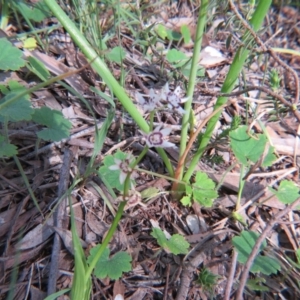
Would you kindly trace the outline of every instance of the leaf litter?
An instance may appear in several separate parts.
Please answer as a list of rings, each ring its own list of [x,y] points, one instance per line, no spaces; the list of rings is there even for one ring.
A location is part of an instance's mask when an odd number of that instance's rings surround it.
[[[229,218],[234,208],[239,184],[240,167],[236,166],[231,172],[223,176],[232,159],[228,146],[228,141],[215,139],[207,152],[211,157],[219,155],[224,158],[219,165],[207,159],[199,164],[198,168],[219,185],[219,197],[212,208],[206,208],[198,203],[192,203],[190,207],[171,200],[168,193],[170,183],[155,179],[147,173],[139,172],[136,179],[137,190],[141,192],[151,188],[143,199],[146,205],[136,205],[128,208],[124,214],[118,230],[109,246],[113,258],[120,253],[127,253],[131,258],[121,272],[114,273],[110,278],[119,280],[105,278],[108,273],[98,273],[100,279],[94,279],[94,294],[101,294],[103,298],[146,299],[175,299],[181,282],[188,282],[187,299],[209,299],[209,293],[196,283],[197,274],[203,266],[219,277],[212,293],[222,299],[228,277],[233,246],[230,239],[241,235],[242,242],[247,239],[240,224]],[[8,158],[1,162],[0,183],[1,262],[4,275],[1,279],[1,295],[9,292],[10,270],[18,263],[20,284],[13,299],[25,299],[27,281],[31,279],[30,287],[32,300],[36,292],[46,292],[45,283],[48,279],[52,242],[50,236],[55,228],[65,242],[59,253],[58,273],[57,290],[71,286],[73,267],[73,257],[71,253],[69,228],[58,228],[44,225],[44,217],[54,210],[63,152],[66,147],[72,151],[74,159],[70,171],[71,176],[85,173],[92,151],[88,145],[94,142],[94,127],[92,115],[85,105],[58,83],[45,90],[31,95],[31,107],[27,98],[21,99],[20,105],[9,109],[26,114],[22,119],[29,119],[33,108],[62,110],[72,107],[72,113],[65,124],[58,120],[52,130],[47,129],[45,140],[58,140],[67,136],[57,136],[56,128],[60,126],[70,129],[69,124],[73,124],[70,138],[58,143],[39,141],[37,134],[50,120],[41,120],[40,126],[27,121],[17,122],[20,115],[13,116],[13,125],[9,127],[10,145],[16,145],[24,170],[45,216],[41,216],[30,201],[23,202],[28,193],[13,160]],[[285,204],[297,197],[299,179],[292,175],[295,170],[293,155],[298,155],[297,138],[292,132],[298,129],[291,116],[287,115],[276,121],[266,123],[266,130],[277,155],[277,161],[271,173],[262,166],[248,177],[240,205],[245,205],[268,186],[274,177],[283,175],[291,181],[281,181],[276,192],[277,196],[270,199],[267,190],[259,196],[256,205],[245,206],[245,215],[249,228],[259,233],[268,221],[283,207],[278,198],[283,197]],[[89,176],[79,188],[73,191],[75,204],[81,211],[76,217],[80,239],[88,244],[87,257],[89,248],[96,244],[100,244],[110,225],[118,204],[111,196],[109,186],[99,185],[100,190],[92,189],[90,182],[99,183],[95,177]],[[221,28],[220,23],[211,25],[206,37],[210,48],[206,48],[210,56],[204,62],[206,52],[201,62],[207,69],[208,78],[204,77],[197,83],[193,101],[197,121],[201,114],[210,114],[208,106],[214,97],[211,93],[217,93],[228,69],[228,62],[234,52],[235,42],[225,45],[231,34],[226,27]],[[115,76],[120,76],[121,72],[117,63],[124,59],[127,69],[133,68],[146,89],[162,89],[168,81],[165,74],[157,68],[158,59],[149,63],[137,49],[133,50],[131,38],[124,37],[121,48],[115,47],[116,39],[111,38],[108,43],[110,50],[108,57]],[[60,41],[54,37],[50,44],[51,56],[40,49],[31,53],[24,51],[25,56],[39,57],[54,76],[70,72],[70,64],[64,59],[57,61],[62,52],[76,65],[75,49],[67,36]],[[287,48],[296,49],[297,29],[292,18],[299,18],[299,12],[294,8],[286,6],[279,13],[273,8],[269,15],[275,31],[279,27],[283,28],[271,42],[273,47],[280,47],[284,40]],[[281,254],[280,247],[290,250],[299,247],[299,215],[297,209],[282,219],[275,231],[274,248],[267,246],[266,250]],[[178,20],[190,28],[192,39],[196,18],[190,15],[191,9],[173,5],[164,7],[164,19],[157,14],[152,19],[164,23],[165,28],[159,28],[162,39],[175,35],[171,31],[179,33]],[[96,163],[104,162],[110,148],[139,134],[131,120],[126,118],[117,106],[121,116],[116,117],[107,135],[103,149],[97,158]],[[77,73],[64,80],[78,93],[85,96],[101,124],[109,106],[104,100],[90,91],[88,83]],[[225,112],[215,137],[230,123],[235,114],[245,117],[245,102],[242,96],[237,96],[231,107]],[[8,71],[5,64],[1,69],[15,74],[29,86],[40,82],[37,77],[27,78],[21,71],[15,72],[25,64],[18,51],[18,57]],[[152,149],[142,162],[142,168],[165,174],[162,162]],[[250,86],[258,78],[262,78],[264,66],[254,59],[251,68],[247,69],[247,79]],[[133,99],[136,92],[146,94],[140,85],[128,71],[124,86]],[[282,80],[281,93],[288,97],[293,93],[294,87],[286,69],[280,69]],[[300,295],[291,278],[300,278],[299,271],[295,267],[283,283],[289,287],[291,299]],[[191,244],[188,254],[185,242],[181,239],[182,247],[177,256],[170,253],[170,240],[173,236],[183,238]],[[274,283],[281,287],[282,275],[278,272],[272,283],[265,280],[266,293],[274,293]],[[162,116],[172,126],[180,125],[180,115],[171,111]],[[141,148],[138,142],[129,143],[119,147],[124,152],[138,154]],[[195,264],[187,278],[183,278],[182,263],[186,258]],[[282,54],[280,58],[296,69],[299,57]],[[168,72],[174,70],[177,57],[174,49],[168,54],[173,58],[165,65]],[[101,19],[105,30],[111,27],[109,10]],[[178,145],[179,140],[178,131],[173,130],[170,137],[171,145]],[[24,32],[16,23],[14,28],[8,28],[6,33],[11,35]],[[186,57],[191,53],[188,47],[178,46],[179,51]],[[258,105],[258,114],[268,108],[269,101]],[[4,154],[12,149],[4,145],[1,150]],[[294,180],[293,194],[288,195],[289,188]],[[150,220],[155,221],[158,227],[154,232]],[[203,225],[190,225],[199,219]],[[287,262],[281,262],[286,271],[289,267]],[[176,148],[170,157],[176,160]],[[249,299],[256,293],[249,290]],[[101,90],[109,95],[104,85]],[[55,34],[64,35],[60,29]],[[254,123],[254,129],[259,130],[258,125]],[[283,293],[283,287],[275,292]],[[39,152],[34,147],[45,149]],[[0,115],[6,117],[4,109]],[[133,34],[122,28],[126,34]],[[5,97],[3,87],[0,92]],[[186,11],[186,20],[182,17]],[[223,229],[231,230],[219,233]],[[262,284],[256,282],[256,288]],[[1,52],[4,56],[9,52]],[[119,185],[111,187],[119,189]],[[160,237],[157,242],[155,235]],[[172,88],[177,87],[178,81]]]

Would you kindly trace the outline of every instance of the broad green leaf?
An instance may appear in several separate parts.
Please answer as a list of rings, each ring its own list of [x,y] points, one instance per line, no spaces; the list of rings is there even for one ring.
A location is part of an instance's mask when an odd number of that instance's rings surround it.
[[[265,167],[272,166],[272,165],[276,159],[276,155],[274,153],[275,150],[273,146],[270,146],[268,150],[268,152],[264,159],[262,163],[262,166]]]
[[[20,12],[21,13],[27,18],[36,22],[40,22],[51,15],[48,6],[44,3],[45,2],[41,0],[33,5],[28,6],[30,5],[25,4],[25,2],[21,1],[16,2],[15,6],[16,5]]]
[[[191,36],[189,28],[187,25],[183,25],[182,27],[181,25],[180,31],[181,29],[181,33],[184,39],[184,43],[187,44],[190,42],[191,38]]]
[[[267,140],[266,136],[262,134],[257,134],[256,139],[250,136],[247,132],[248,126],[242,126],[237,129],[229,133],[230,139],[230,144],[233,151],[235,155],[240,162],[241,163],[246,166],[251,162],[256,163],[260,158],[263,154]]]
[[[161,229],[157,228],[153,228],[152,232],[151,233],[152,236],[157,239],[157,243],[167,252],[169,253],[173,253],[175,255],[182,254],[186,254],[190,245],[189,244],[184,238],[184,237],[178,234],[172,235],[170,239],[167,239],[164,233]]]
[[[206,207],[211,207],[213,203],[213,199],[214,200],[218,197],[218,193],[214,190],[215,186],[215,184],[205,173],[201,172],[197,172],[195,178],[195,182],[193,185],[193,196],[194,200],[198,202],[202,205]]]
[[[179,41],[181,38],[182,37],[180,33],[176,31],[170,29],[168,30],[167,31],[167,35],[169,40],[174,41]]]
[[[95,276],[101,279],[108,277],[114,280],[119,279],[122,275],[123,272],[127,272],[132,269],[131,264],[132,257],[126,252],[121,251],[117,253],[110,258],[109,257],[110,251],[107,247],[103,253],[101,257],[97,263],[94,272]],[[90,255],[88,258],[87,263],[91,262],[102,244],[100,244],[90,250]]]
[[[11,70],[18,70],[22,67],[25,66],[25,61],[26,60],[22,59],[23,53],[22,51],[15,47],[5,38],[0,38],[0,70],[6,70],[4,71]]]
[[[255,232],[251,231],[243,231],[240,236],[232,238],[232,242],[238,253],[238,262],[245,264],[259,236],[259,234]],[[250,271],[254,273],[260,272],[264,274],[269,275],[277,272],[280,268],[280,264],[276,259],[258,254],[255,259],[251,267]],[[262,251],[266,246],[266,241],[264,241],[261,246],[259,251]]]
[[[7,142],[5,137],[1,135],[0,136],[0,158],[5,157],[11,157],[18,154],[17,147],[14,145]]]
[[[234,246],[237,250],[239,254],[238,256],[239,262],[244,263],[246,262],[255,244],[255,243],[259,236],[259,234],[255,232],[251,231],[242,231],[240,236],[237,236],[232,239],[232,242]],[[264,241],[260,247],[260,251],[262,251],[266,246],[266,241]]]
[[[59,141],[64,138],[68,137],[70,133],[71,125],[70,121],[69,121],[63,117],[62,113],[56,110],[52,110],[47,107],[43,107],[40,109],[36,109],[32,117],[33,121],[40,124],[49,127],[37,133],[38,137],[45,140],[55,141]]]
[[[156,28],[155,29],[158,35],[158,36],[164,40],[165,40],[167,36],[168,36],[166,27],[163,25],[162,24],[158,24]]]
[[[5,97],[0,100],[0,108],[3,104],[3,106],[0,110],[0,121],[3,121],[4,118],[8,120],[8,121],[15,122],[25,120],[31,120],[31,115],[33,114],[34,110],[32,109],[30,101],[28,101],[28,94],[27,96],[23,96],[15,101],[9,104],[9,100],[16,97],[20,93],[10,92]]]
[[[269,190],[277,196],[277,197],[282,203],[287,204],[293,203],[294,201],[300,197],[300,191],[298,187],[292,182],[287,180],[283,180],[280,184],[277,192],[275,189],[269,187]]]
[[[276,274],[281,268],[280,264],[277,259],[270,257],[266,256],[258,255],[255,260],[253,265],[250,270],[254,273],[260,272],[266,275]]]
[[[110,52],[106,54],[106,56],[109,60],[117,63],[121,63],[124,58],[125,58],[126,54],[125,50],[121,47],[117,46],[118,47],[114,47]]]
[[[177,62],[181,60],[185,60],[189,58],[182,52],[175,49],[170,49],[172,50],[169,50],[166,56],[167,60],[171,63]]]

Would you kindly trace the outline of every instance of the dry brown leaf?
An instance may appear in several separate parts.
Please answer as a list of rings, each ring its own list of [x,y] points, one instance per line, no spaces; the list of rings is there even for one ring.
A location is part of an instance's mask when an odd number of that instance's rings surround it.
[[[31,230],[16,244],[16,248],[20,250],[24,250],[36,247],[44,242],[52,235],[54,231],[50,226],[41,224],[39,224]],[[52,219],[48,219],[48,224],[53,224],[53,223]]]
[[[63,229],[53,226],[52,228],[54,229],[56,233],[58,233],[62,240],[65,246],[70,253],[74,255],[73,243],[72,232],[68,230]],[[80,239],[81,244],[83,248],[87,248],[87,243]]]

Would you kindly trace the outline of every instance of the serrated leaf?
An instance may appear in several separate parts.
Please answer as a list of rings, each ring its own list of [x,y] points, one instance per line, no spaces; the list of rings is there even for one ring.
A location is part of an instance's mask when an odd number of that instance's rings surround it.
[[[181,33],[184,39],[184,43],[187,44],[190,42],[191,38],[190,30],[188,26],[185,24],[183,25],[182,25],[180,29],[181,31]]]
[[[14,145],[7,142],[5,137],[1,135],[0,136],[0,158],[5,157],[10,157],[18,154],[17,147]]]
[[[170,49],[172,50],[169,50],[166,56],[167,60],[171,63],[177,62],[181,60],[185,60],[188,59],[186,55],[182,52],[175,49]]]
[[[18,70],[22,67],[25,66],[25,61],[26,60],[22,59],[23,53],[22,51],[15,47],[5,38],[0,38],[0,70],[6,70],[4,71],[11,70]]]
[[[255,273],[260,272],[266,275],[276,274],[281,268],[280,263],[274,258],[266,256],[258,255],[255,260],[253,265],[250,270],[251,272]]]
[[[184,237],[178,234],[175,234],[171,236],[171,237],[168,241],[167,245],[171,253],[176,254],[174,255],[182,254],[186,254],[188,253],[188,249],[190,245],[184,238]]]
[[[174,255],[182,254],[186,254],[190,245],[189,244],[184,238],[184,237],[178,234],[172,235],[170,239],[168,240],[162,230],[158,228],[153,228],[152,232],[151,233],[152,236],[157,239],[157,242],[166,252],[176,254]]]
[[[269,190],[277,196],[277,197],[282,203],[287,204],[293,203],[294,201],[300,197],[300,191],[298,187],[292,182],[287,180],[283,180],[280,184],[277,192],[275,189],[269,187]]]
[[[234,246],[237,250],[239,254],[238,256],[239,262],[244,263],[246,262],[254,246],[257,239],[258,239],[259,235],[258,233],[251,231],[242,231],[240,235],[241,236],[237,236],[232,239],[232,242]],[[262,251],[266,246],[266,241],[264,241],[261,246],[259,251]]]
[[[33,38],[27,38],[23,43],[23,47],[29,50],[33,50],[37,47],[37,43],[35,39]]]
[[[267,138],[265,135],[261,134],[256,135],[257,139],[255,139],[247,133],[248,126],[240,126],[238,129],[234,130],[229,133],[230,139],[230,144],[233,151],[237,159],[245,166],[249,165],[249,161],[256,163],[260,158],[263,154],[267,140]]]
[[[0,99],[0,106],[4,105],[0,109],[0,122],[3,118],[8,120],[9,121],[15,122],[25,120],[31,120],[31,115],[33,114],[34,110],[32,109],[30,101],[27,100],[28,96],[23,96],[11,103],[9,103],[9,100],[18,96],[18,93],[13,92],[9,92],[1,101]]]
[[[243,231],[240,236],[232,238],[232,242],[238,253],[238,261],[244,264],[247,260],[252,251],[253,248],[259,236],[259,234],[255,232],[251,231]],[[255,259],[251,267],[250,271],[254,273],[258,272],[262,272],[264,274],[269,275],[276,272],[280,269],[280,265],[276,259],[258,254]],[[266,246],[266,241],[264,241],[260,247],[261,252]]]
[[[218,197],[218,193],[214,190],[215,186],[215,184],[205,173],[201,172],[197,172],[195,178],[195,182],[193,185],[193,199],[198,202],[202,205],[206,207],[211,207],[213,203],[213,199],[214,200]]]
[[[114,47],[110,52],[106,54],[106,56],[109,60],[117,63],[121,63],[125,57],[126,56],[126,52],[125,51],[122,47],[118,46],[116,47]]]
[[[185,196],[179,201],[185,206],[191,206],[192,203],[191,198],[190,196]]]
[[[121,277],[123,272],[127,272],[132,269],[131,264],[132,257],[126,252],[121,251],[117,253],[110,258],[109,257],[110,252],[109,248],[106,248],[103,253],[96,265],[94,272],[95,276],[101,279],[108,277],[111,279],[116,280]],[[90,263],[97,252],[102,244],[100,244],[90,250],[90,255],[88,258],[87,262]]]
[[[60,140],[69,136],[72,124],[68,120],[63,117],[62,113],[56,110],[52,110],[47,107],[43,107],[40,109],[36,109],[32,117],[33,121],[42,125],[49,127],[49,128],[43,130],[37,133],[38,137],[45,140],[56,141],[60,141]]]

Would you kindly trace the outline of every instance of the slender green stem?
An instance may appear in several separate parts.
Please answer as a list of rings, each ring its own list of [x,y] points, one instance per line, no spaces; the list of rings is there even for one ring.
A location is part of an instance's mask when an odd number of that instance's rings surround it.
[[[114,219],[106,236],[99,250],[96,255],[95,255],[86,272],[85,277],[85,281],[87,281],[89,277],[90,277],[96,265],[104,251],[110,241],[113,236],[113,235],[116,230],[123,213],[124,208],[126,204],[126,201],[122,201],[119,205],[117,213]]]
[[[42,212],[38,204],[38,202],[31,187],[27,177],[19,160],[17,156],[13,156],[15,162],[21,174],[23,180],[27,188],[32,199],[33,200],[36,207],[43,217],[44,217]]]
[[[55,0],[45,0],[45,2],[49,8],[55,16],[60,22],[80,49],[89,60],[92,61],[92,66],[102,78],[116,96],[126,110],[132,117],[143,132],[149,133],[150,129],[147,123],[143,117],[139,112],[131,100],[126,93],[123,87],[121,87],[108,68],[102,59],[98,55],[75,25],[60,7]],[[173,175],[173,169],[171,164],[166,154],[163,149],[159,149],[158,152],[161,157],[162,158],[169,173]]]
[[[243,164],[241,166],[239,182],[239,187],[237,200],[236,205],[236,209],[237,211],[240,207],[241,200],[242,194],[244,188],[245,182],[245,180],[243,180],[245,167]]]
[[[45,2],[53,13],[57,18],[69,34],[74,41],[84,54],[90,61],[93,61],[91,65],[103,79],[105,83],[107,83],[124,107],[142,130],[146,133],[150,132],[149,131],[149,127],[147,123],[143,117],[139,112],[135,106],[132,101],[128,96],[123,88],[121,87],[104,62],[98,55],[75,25],[66,14],[54,0],[45,0]]]
[[[227,75],[224,83],[221,90],[221,93],[230,93],[235,86],[237,78],[241,71],[250,51],[246,46],[241,46],[238,50],[235,56],[232,64]],[[193,173],[197,164],[204,152],[210,140],[215,127],[219,119],[222,112],[220,112],[210,119],[198,149],[192,160],[183,180],[186,182],[189,180]],[[270,0],[260,0],[251,20],[250,19],[250,24],[253,28],[254,31],[258,31],[261,26],[264,19],[268,11],[272,1]],[[227,97],[219,97],[215,106],[214,105],[214,110],[218,109],[222,105],[227,102]],[[248,44],[250,37],[250,33],[248,29],[243,37],[243,41]]]
[[[195,41],[192,61],[187,92],[188,101],[185,104],[184,108],[186,112],[183,117],[182,122],[180,149],[179,156],[183,155],[187,144],[187,139],[190,120],[193,97],[196,80],[199,59],[200,55],[200,51],[202,43],[202,39],[206,22],[207,11],[208,5],[208,0],[201,1],[201,6],[199,15]],[[183,167],[180,172],[178,179],[182,179]]]

